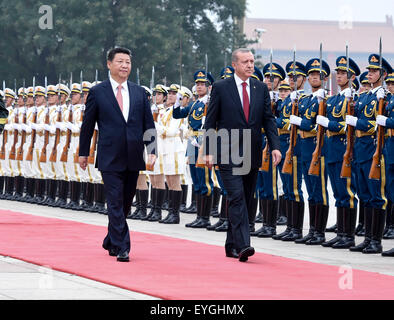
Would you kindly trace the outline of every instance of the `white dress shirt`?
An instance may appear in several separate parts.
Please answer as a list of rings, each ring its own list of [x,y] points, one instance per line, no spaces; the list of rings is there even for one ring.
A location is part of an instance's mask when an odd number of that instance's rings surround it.
[[[123,115],[125,119],[126,123],[128,120],[130,104],[129,90],[128,89],[127,81],[126,81],[121,84],[122,88],[121,90],[123,103]],[[119,83],[117,82],[109,75],[109,79],[116,99],[117,94],[118,90]]]
[[[238,91],[240,98],[240,100],[243,108],[243,87],[242,83],[245,82],[241,79],[234,73],[234,80],[235,80]],[[250,103],[250,80],[249,78],[245,81],[247,84],[246,88],[249,98],[249,105]]]

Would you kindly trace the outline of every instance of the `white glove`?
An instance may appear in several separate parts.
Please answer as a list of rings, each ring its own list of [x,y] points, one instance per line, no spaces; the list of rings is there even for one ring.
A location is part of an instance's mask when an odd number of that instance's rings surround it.
[[[316,123],[326,128],[328,128],[329,123],[329,119],[326,117],[319,115],[318,115],[316,119]]]
[[[152,113],[157,113],[158,112],[158,108],[157,105],[153,104],[155,105],[152,105],[151,110]]]
[[[387,117],[386,117],[382,115],[378,115],[376,118],[376,123],[381,126],[385,127],[386,125]]]
[[[177,108],[181,106],[181,102],[183,97],[183,93],[182,95],[179,91],[176,96],[176,101],[174,105],[174,108]]]
[[[319,89],[316,93],[315,95],[317,98],[319,102],[319,103],[325,98],[326,94],[325,90],[323,89]]]
[[[14,130],[22,131],[22,128],[20,124],[14,123],[13,126]]]
[[[290,98],[292,102],[293,102],[298,99],[298,92],[294,91],[290,94]]]
[[[65,126],[67,129],[72,131],[73,129],[73,124],[72,123],[67,121],[66,123],[65,121]]]
[[[385,97],[385,90],[382,88],[381,88],[377,90],[376,95],[376,96],[378,100],[386,98]]]
[[[45,125],[45,130],[49,131],[51,134],[55,134],[56,132],[56,126],[54,125]]]
[[[62,131],[66,131],[66,127],[64,123],[62,122],[56,122],[56,123],[55,125],[56,129],[60,129]]]
[[[200,146],[196,140],[194,139],[192,139],[191,142],[191,144],[195,147],[199,148]]]
[[[31,126],[32,130],[36,130],[37,132],[37,124],[33,122],[32,121]]]
[[[8,131],[12,130],[12,125],[10,124],[5,124],[4,129],[4,130]]]
[[[202,98],[198,100],[204,104],[204,105],[207,104],[209,97],[210,96],[206,95]]]
[[[353,116],[347,115],[346,116],[346,124],[351,126],[356,127],[358,118]]]
[[[277,102],[279,99],[279,94],[278,92],[270,91],[270,97],[273,102]]]
[[[345,98],[349,99],[350,98],[354,98],[354,94],[355,94],[354,90],[350,89],[351,88],[346,88],[343,93],[344,97],[345,95]]]
[[[290,123],[295,125],[300,126],[302,121],[302,118],[294,115],[291,115],[290,118]]]
[[[21,124],[22,130],[26,132],[27,133],[31,133],[32,129],[31,131],[31,127],[25,124]]]

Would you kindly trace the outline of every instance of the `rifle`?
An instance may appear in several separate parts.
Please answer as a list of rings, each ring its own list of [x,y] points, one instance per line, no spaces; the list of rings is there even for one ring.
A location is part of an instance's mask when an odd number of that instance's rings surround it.
[[[270,159],[270,152],[268,143],[267,139],[266,144],[266,145],[262,153],[262,165],[260,169],[262,171],[267,172],[269,171]],[[272,60],[273,58],[273,52],[271,48],[270,61],[270,74],[271,90],[274,94],[274,85],[273,66]],[[271,105],[272,113],[275,114],[275,102],[271,101]]]
[[[297,134],[298,134],[296,125],[291,125],[290,134],[290,138],[289,147],[287,151],[282,169],[282,173],[285,174],[293,174],[293,159],[294,151],[297,141]],[[293,81],[295,84],[295,92],[297,92],[297,85],[296,62],[296,51],[294,48],[293,55]],[[293,100],[292,109],[292,115],[298,116],[299,112],[298,107],[298,99]]]
[[[33,157],[34,143],[35,145],[36,135],[36,130],[34,129],[32,129],[31,136],[31,143],[28,150],[25,161],[32,161]],[[34,107],[33,113],[33,117],[32,121],[33,123],[37,123],[37,110],[36,106],[35,89],[35,77],[33,77],[33,94],[34,104],[33,109]]]
[[[49,142],[49,131],[45,130],[44,137],[44,143],[39,160],[40,164],[41,162],[46,163],[47,159],[47,146]],[[48,99],[46,103],[45,115],[45,119],[44,121],[46,125],[50,125],[49,110]],[[45,93],[46,97],[48,97],[47,94],[48,94],[47,83],[47,77],[45,77]]]
[[[354,132],[355,128],[352,126],[347,126],[347,144],[346,151],[343,157],[343,161],[341,171],[341,175],[340,173],[341,178],[351,178],[351,164],[353,160],[354,138]],[[351,75],[349,67],[349,61],[348,44],[346,47],[347,70],[347,74],[349,83],[349,88],[352,89],[352,84]],[[353,116],[354,114],[354,102],[351,97],[347,102],[347,114]]]
[[[7,142],[8,134],[7,130],[3,130],[3,140],[2,147],[0,151],[0,158],[1,160],[5,160],[5,145]],[[3,81],[3,91],[5,95],[5,81]]]
[[[16,145],[18,141],[18,137],[19,133],[17,129],[15,129],[14,132],[14,141],[10,151],[9,158],[11,160],[15,160],[16,158]],[[18,107],[15,108],[15,114],[16,112],[14,119],[14,123],[17,124],[19,123],[19,116]],[[24,91],[23,93],[23,98],[24,96]]]
[[[56,162],[57,154],[57,145],[59,144],[60,140],[60,135],[61,133],[59,128],[56,128],[55,139],[54,145],[50,156],[49,161],[54,162]],[[60,85],[60,81],[59,81],[58,90],[58,100],[57,113],[57,117],[56,122],[61,122],[62,120],[61,100]],[[62,80],[60,78],[60,76],[59,75],[59,80]]]
[[[310,175],[319,176],[320,172],[321,160],[321,152],[323,147],[324,141],[325,128],[323,126],[319,125],[318,124],[317,141],[315,150],[312,155],[312,159],[308,173]],[[326,104],[324,99],[323,98],[321,102],[320,100],[318,114],[322,116],[326,116]],[[322,70],[322,44],[320,44],[320,77],[321,81],[324,81],[324,76]]]
[[[68,153],[71,141],[71,138],[72,132],[69,128],[67,131],[66,142],[63,148],[63,150],[60,159],[61,162],[67,162]],[[69,113],[68,122],[72,123],[73,121],[73,106],[71,102],[68,108]],[[70,88],[72,88],[72,74],[71,72],[70,81]]]
[[[385,127],[378,125],[377,132],[377,145],[376,150],[373,156],[372,163],[369,175],[369,179],[380,180],[381,176],[381,159],[384,142]],[[380,57],[379,61],[380,65],[380,78],[383,82],[385,77],[383,77],[384,73],[382,67],[382,40],[380,37]],[[378,115],[384,115],[385,105],[385,99],[383,98],[379,100]]]

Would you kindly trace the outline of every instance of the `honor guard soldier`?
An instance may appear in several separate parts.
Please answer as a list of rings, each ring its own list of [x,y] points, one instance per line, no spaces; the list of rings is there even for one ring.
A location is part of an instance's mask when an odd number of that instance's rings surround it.
[[[345,153],[347,148],[346,127],[346,116],[349,111],[349,104],[355,100],[355,91],[358,90],[358,84],[356,77],[360,75],[360,70],[358,66],[352,59],[345,56],[339,56],[336,61],[336,81],[341,90],[338,94],[327,99],[327,104],[326,115],[317,115],[316,123],[327,129],[325,142],[326,150],[325,163],[333,192],[335,202],[337,221],[337,236],[333,239],[322,244],[324,247],[331,247],[335,249],[345,249],[355,245],[355,231],[357,215],[357,206],[358,202],[355,197],[356,193],[356,175],[355,168],[351,168],[351,173],[349,177],[341,177],[342,166]]]
[[[86,170],[82,170],[78,164],[78,154],[76,151],[75,161],[73,161],[77,164],[78,174],[81,179],[81,195],[80,210],[86,210],[89,208],[93,207],[94,187],[93,183],[93,179],[90,173],[89,166]],[[88,81],[82,81],[82,93],[81,110],[79,118],[79,122],[82,123],[85,110],[85,105],[88,94],[93,84]],[[79,131],[80,133],[80,126]],[[78,149],[79,151],[79,144]]]
[[[25,88],[20,88],[18,91],[18,98],[17,103],[12,103],[12,100],[6,100],[6,106],[11,114],[9,118],[8,125],[10,129],[10,137],[12,137],[9,146],[9,150],[8,156],[11,174],[11,177],[7,178],[5,182],[5,194],[4,198],[7,200],[13,200],[21,194],[23,187],[24,183],[23,178],[21,175],[21,171],[19,161],[16,160],[16,152],[19,147],[21,139],[21,135],[19,135],[19,112],[25,105],[25,101],[27,97]]]
[[[388,201],[386,212],[387,216],[386,221],[386,230],[382,239],[394,239],[394,205],[393,207],[394,199],[394,73],[390,73],[386,79],[387,87],[390,93],[389,95],[390,99],[386,109],[385,116],[381,115],[377,115],[377,124],[386,128],[385,152],[386,174],[386,190]],[[391,249],[382,253],[382,256],[387,256],[394,257],[394,249]]]
[[[185,152],[184,146],[181,140],[181,136],[183,135],[182,126],[183,119],[173,117],[174,109],[180,107],[181,100],[179,99],[183,98],[183,92],[180,92],[180,85],[172,84],[168,90],[167,100],[164,113],[158,120],[157,133],[162,139],[163,172],[168,186],[169,203],[168,208],[168,215],[158,222],[165,224],[180,224],[180,214],[179,210],[182,198],[182,191],[180,178],[185,172],[184,166],[185,166],[184,156]]]
[[[291,231],[302,223],[304,215],[304,201],[302,187],[302,175],[301,156],[300,137],[296,126],[294,132],[295,145],[291,145],[292,150],[291,161],[291,172],[283,172],[285,159],[284,155],[288,152],[291,142],[290,138],[291,130],[290,120],[293,110],[293,105],[297,106],[303,99],[307,97],[304,92],[304,87],[307,76],[307,71],[305,65],[297,61],[289,61],[286,66],[286,71],[289,78],[289,84],[292,91],[282,104],[278,111],[277,123],[279,136],[281,144],[281,150],[283,157],[281,162],[278,166],[283,184],[284,197],[283,206],[286,216],[286,227],[285,231],[272,237],[275,240],[287,239],[288,235],[290,239],[294,239]]]
[[[5,147],[6,143],[7,133],[4,132],[4,126],[6,125],[8,118],[9,111],[7,109],[4,100],[4,95],[7,93],[2,92],[0,99],[0,132],[2,139],[2,149],[1,151],[2,155],[1,160],[5,160]],[[0,161],[0,197],[1,199],[4,193],[4,179],[5,173],[3,168],[4,166],[4,161]],[[15,99],[15,93],[13,93],[13,99]],[[3,156],[4,153],[4,158]]]
[[[301,99],[299,103],[299,117],[291,115],[290,122],[293,125],[299,126],[301,139],[300,138],[302,170],[305,183],[307,188],[309,209],[309,221],[310,225],[308,234],[302,238],[302,224],[303,219],[300,215],[294,230],[294,235],[291,239],[295,240],[296,243],[302,243],[310,245],[318,245],[325,242],[325,230],[327,222],[329,210],[329,202],[327,188],[327,173],[325,169],[324,155],[324,149],[320,150],[320,157],[316,160],[320,166],[317,175],[309,174],[314,151],[316,150],[317,140],[316,118],[319,111],[319,106],[323,103],[326,98],[326,93],[323,87],[330,74],[330,70],[329,66],[325,61],[318,58],[313,58],[305,65],[308,72],[308,81],[312,88],[312,94],[307,98]]]
[[[380,130],[375,128],[376,124],[376,116],[382,106],[386,98],[386,93],[383,87],[383,83],[386,76],[393,72],[390,64],[382,57],[378,54],[371,54],[368,60],[368,79],[372,87],[371,91],[358,100],[355,110],[355,116],[346,115],[346,124],[355,128],[356,132],[356,138],[354,148],[355,158],[357,169],[357,187],[359,199],[365,204],[364,213],[365,235],[364,241],[359,245],[351,247],[349,251],[361,252],[367,254],[382,253],[382,247],[381,242],[383,235],[385,220],[385,210],[387,206],[387,200],[385,194],[385,165],[383,157],[379,156],[377,167],[378,173],[380,177],[370,177],[372,170],[373,158],[376,151],[377,147],[382,148],[381,141],[379,141]]]
[[[32,110],[33,114],[30,123],[29,133],[31,134],[31,140],[30,145],[27,145],[25,157],[25,161],[30,164],[33,173],[32,177],[27,178],[27,190],[26,195],[23,200],[29,203],[40,204],[44,200],[45,186],[46,182],[45,175],[40,163],[40,156],[44,143],[44,136],[42,132],[43,128],[43,117],[45,113],[46,103],[46,92],[44,87],[40,86],[35,86],[34,91],[34,97],[35,105]]]
[[[356,228],[355,234],[358,236],[364,236],[365,234],[364,217],[364,211],[365,205],[360,197],[358,197],[359,199],[358,212],[358,224]],[[368,94],[372,87],[368,80],[367,75],[368,77],[368,71],[363,72],[359,77],[360,81],[360,87],[359,91],[358,100],[363,99],[363,97],[367,94]],[[336,227],[335,230],[333,231],[336,231]]]
[[[266,238],[273,237],[276,233],[276,226],[278,207],[278,193],[277,172],[277,168],[272,165],[271,157],[268,148],[264,130],[262,128],[263,142],[263,166],[265,161],[268,161],[267,170],[259,169],[256,188],[259,196],[254,199],[258,198],[263,219],[263,226],[256,231],[254,231],[255,209],[250,213],[249,220],[251,232],[251,236],[256,236]],[[286,76],[284,69],[277,63],[267,63],[263,69],[264,79],[259,79],[259,73],[255,71],[259,80],[262,81],[267,85],[270,92],[272,113],[277,116],[278,105],[280,105],[278,87],[279,89],[280,82],[284,80]],[[257,203],[255,203],[253,208],[257,208]]]
[[[204,70],[199,70],[194,74],[194,78],[196,85],[196,91],[198,95],[198,99],[184,108],[177,104],[173,111],[173,119],[179,119],[186,118],[189,126],[188,137],[187,155],[188,159],[190,172],[196,194],[197,212],[197,217],[193,222],[186,224],[186,227],[199,228],[205,228],[210,225],[210,214],[212,206],[212,195],[213,183],[211,177],[211,171],[206,167],[196,167],[199,149],[201,146],[203,134],[201,130],[204,123],[206,108],[208,101],[210,87],[214,81],[212,75]]]
[[[143,207],[147,201],[146,190],[137,190],[136,194],[137,204],[135,212],[127,218],[136,219],[140,219],[153,222],[162,220],[162,208],[166,191],[164,175],[163,160],[163,143],[161,135],[157,135],[157,159],[154,165],[153,171],[146,171],[148,172],[151,184],[151,209],[148,215],[140,215],[143,210]],[[151,108],[156,129],[158,131],[160,118],[165,114],[165,105],[168,93],[168,92],[165,86],[161,84],[157,84],[153,89],[152,95],[152,106]]]
[[[0,172],[1,170],[0,185],[0,199],[5,199],[9,192],[10,179],[12,179],[12,170],[11,170],[9,158],[10,142],[13,141],[13,130],[10,129],[11,118],[12,118],[13,107],[16,98],[16,94],[13,90],[6,88],[4,92],[0,90],[1,94],[0,101],[0,123],[1,141],[2,139],[0,155],[1,153],[1,159],[0,163],[1,165]]]

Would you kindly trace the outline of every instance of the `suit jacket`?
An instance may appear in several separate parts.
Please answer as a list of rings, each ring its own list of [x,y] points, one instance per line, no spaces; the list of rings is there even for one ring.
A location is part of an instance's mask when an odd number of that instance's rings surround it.
[[[155,145],[156,141],[155,137],[156,133],[153,118],[148,100],[144,89],[134,83],[127,81],[130,98],[130,106],[128,120],[126,121],[120,109],[109,80],[106,80],[101,83],[91,88],[88,95],[83,121],[80,134],[80,143],[79,156],[88,156],[90,148],[91,139],[97,122],[99,132],[96,163],[97,168],[101,171],[123,171],[127,170],[134,171],[145,170],[145,163],[143,158],[144,150],[144,143],[147,147],[151,142],[154,149],[149,153],[154,153],[156,149]],[[144,134],[148,129],[152,129],[152,138],[148,141],[143,141]]]
[[[216,151],[210,152],[209,147],[209,141],[210,137],[208,137],[205,144],[206,150],[206,154],[216,154],[216,164],[228,164],[231,166],[241,166],[229,156],[234,148],[238,148],[240,157],[244,156],[243,150],[244,146],[243,141],[243,129],[250,129],[251,136],[246,141],[245,151],[249,147],[250,154],[251,168],[260,168],[262,161],[262,128],[264,128],[268,141],[271,150],[280,149],[280,145],[275,118],[271,109],[271,102],[267,86],[263,83],[254,78],[250,78],[250,101],[249,118],[247,122],[235,81],[233,77],[214,82],[211,94],[204,127],[207,130],[212,129],[219,130],[223,129],[228,132],[229,137],[229,144],[224,145],[221,139],[216,138],[218,147]],[[238,139],[231,135],[230,129],[239,129],[240,134]],[[226,156],[223,152],[228,152],[229,163],[226,163]]]

